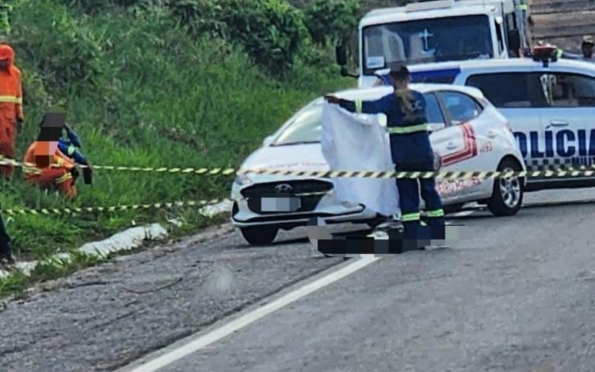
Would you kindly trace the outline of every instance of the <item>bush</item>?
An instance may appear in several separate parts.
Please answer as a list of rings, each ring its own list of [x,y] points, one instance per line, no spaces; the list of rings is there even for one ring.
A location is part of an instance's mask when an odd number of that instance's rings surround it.
[[[55,91],[64,89],[75,90],[87,84],[97,85],[97,77],[101,74],[101,51],[104,40],[101,40],[99,35],[93,32],[85,22],[76,18],[65,6],[58,6],[49,2],[39,1],[34,6],[24,5],[32,12],[25,16],[30,19],[36,19],[35,23],[31,24],[20,18],[20,13],[15,14],[17,27],[13,27],[13,31],[11,35],[11,44],[18,50],[20,59],[28,62],[35,61],[34,65],[27,66],[44,76],[46,84]],[[48,43],[48,32],[52,37],[52,41]],[[53,17],[46,16],[51,13]]]
[[[195,37],[201,37],[207,34],[211,36],[225,38],[229,38],[228,28],[221,18],[224,10],[219,1],[209,0],[170,0],[169,4],[169,8],[173,16],[178,19],[181,25],[186,26]]]
[[[352,35],[357,33],[358,19],[360,4],[359,0],[315,0],[308,3],[304,9],[307,28],[312,38],[316,43],[323,44],[330,42],[336,44],[348,38]]]
[[[23,70],[26,126],[18,138],[19,159],[37,133],[37,124],[47,108],[59,105],[66,110],[68,122],[74,125],[83,140],[83,151],[95,165],[150,167],[235,167],[273,131],[295,111],[312,99],[352,82],[308,64],[294,44],[301,17],[294,9],[271,1],[253,6],[253,13],[245,9],[237,12],[254,21],[266,13],[271,30],[267,31],[263,25],[256,25],[255,35],[245,35],[237,43],[208,35],[192,36],[165,12],[157,13],[149,8],[141,12],[124,12],[115,5],[103,4],[101,11],[89,16],[56,0],[37,0],[20,3],[11,14],[11,39],[17,54],[16,64]],[[93,186],[79,185],[79,199],[71,203],[28,186],[17,173],[12,181],[3,187],[0,203],[3,209],[125,205],[227,197],[233,177],[121,172],[96,170]],[[91,239],[103,238],[132,224],[161,221],[174,216],[184,219],[194,227],[201,227],[207,222],[193,210],[182,209],[173,211],[90,214],[75,216],[16,215],[8,225],[9,232],[16,240],[16,248],[23,258],[40,258],[48,254],[71,249]],[[268,77],[257,68],[243,49],[252,43],[260,58],[266,57],[265,48],[274,48],[275,42],[283,48],[282,59],[299,56],[285,81]],[[274,34],[272,24],[281,29],[284,24],[290,25],[288,33]],[[256,38],[256,32],[267,37],[260,45]],[[224,21],[240,20],[232,17]]]
[[[69,7],[70,8],[76,8],[87,14],[94,15],[100,14],[106,10],[114,6],[114,5],[124,7],[137,7],[146,8],[161,2],[158,0],[60,0],[60,3]],[[168,0],[161,0],[166,1]]]
[[[271,73],[278,76],[285,76],[291,69],[304,39],[307,35],[302,13],[284,0],[225,0],[171,0],[170,5],[173,14],[177,15],[183,25],[187,25],[195,36],[201,36],[206,32],[226,39],[241,44],[254,61]]]

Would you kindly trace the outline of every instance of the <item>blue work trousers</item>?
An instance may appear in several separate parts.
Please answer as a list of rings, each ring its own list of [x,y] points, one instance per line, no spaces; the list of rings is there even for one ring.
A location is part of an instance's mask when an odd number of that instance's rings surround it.
[[[444,240],[445,233],[444,228],[445,224],[443,207],[441,198],[436,189],[436,183],[435,178],[420,178],[416,179],[398,178],[396,182],[398,187],[404,232],[404,238],[410,240],[426,240],[431,239]],[[396,171],[408,172],[417,171],[430,172],[434,171],[434,165],[432,160],[421,162],[402,163],[395,166]],[[420,194],[425,203],[428,225],[423,227],[420,218]]]

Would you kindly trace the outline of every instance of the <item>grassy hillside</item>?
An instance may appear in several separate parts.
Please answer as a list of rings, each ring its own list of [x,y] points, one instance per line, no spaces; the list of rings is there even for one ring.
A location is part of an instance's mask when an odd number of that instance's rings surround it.
[[[332,3],[341,10],[346,2],[323,1],[309,11],[297,10],[282,0],[188,0],[152,1],[14,0],[9,16],[10,30],[5,37],[14,47],[24,80],[26,126],[18,139],[18,155],[20,161],[27,146],[35,137],[42,114],[53,107],[67,111],[67,120],[82,137],[84,152],[95,165],[154,167],[237,167],[244,157],[259,146],[264,137],[275,129],[297,109],[312,99],[333,90],[355,84],[339,77],[329,39],[313,41],[307,24],[320,13],[320,4]],[[0,203],[3,209],[80,206],[104,206],[227,197],[232,177],[120,172],[97,169],[93,186],[79,185],[79,199],[72,203],[29,187],[21,180],[20,168],[11,183],[2,185]],[[39,258],[58,251],[66,251],[92,239],[104,238],[133,223],[152,222],[174,216],[185,218],[192,229],[207,223],[192,208],[173,211],[52,216],[34,215],[15,216],[8,224],[9,233],[16,239],[17,256],[22,259]]]

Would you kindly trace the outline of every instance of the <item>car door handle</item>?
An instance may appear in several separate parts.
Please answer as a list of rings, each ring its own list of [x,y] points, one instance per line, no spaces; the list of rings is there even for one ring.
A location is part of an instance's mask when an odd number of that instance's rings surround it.
[[[566,121],[560,120],[552,120],[550,123],[551,126],[556,127],[564,127],[569,125],[570,124]]]
[[[450,150],[456,149],[457,146],[454,143],[450,142],[452,143],[448,143],[446,147],[449,151]]]
[[[493,138],[497,137],[497,133],[494,131],[488,131],[487,136],[487,137],[492,138]]]

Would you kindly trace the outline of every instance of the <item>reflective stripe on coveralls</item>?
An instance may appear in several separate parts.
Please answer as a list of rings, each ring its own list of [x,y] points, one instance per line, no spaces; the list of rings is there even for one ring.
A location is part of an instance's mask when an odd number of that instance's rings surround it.
[[[408,214],[402,215],[402,222],[412,222],[417,221],[421,219],[421,214],[419,213],[412,213]],[[443,209],[439,209],[435,210],[427,211],[426,214],[428,218],[435,218],[444,217],[444,213]]]
[[[64,154],[58,149],[57,148],[54,156],[54,160],[58,166],[63,166],[67,169],[69,170],[75,167],[75,163],[71,160]],[[70,148],[69,151],[70,153]]]
[[[395,134],[407,134],[419,132],[428,131],[429,126],[427,125],[429,124],[420,124],[418,125],[411,126],[405,127],[388,127],[387,129],[388,133]]]
[[[444,213],[443,209],[436,209],[438,210],[434,210],[428,211],[426,212],[428,217],[431,218],[444,217]]]
[[[355,103],[356,113],[360,114],[361,112],[362,114],[362,109],[363,105],[362,100],[356,100],[354,101]]]
[[[23,168],[23,172],[26,174],[34,174],[32,175],[38,174],[36,175],[42,174],[42,171],[39,169],[35,167],[29,166],[24,166]]]
[[[72,174],[69,172],[58,178],[55,181],[56,184],[60,184],[65,182],[71,179],[72,179]]]
[[[0,96],[0,102],[22,104],[22,98],[16,96],[12,96],[4,95],[2,96]]]
[[[401,218],[402,218],[402,222],[412,222],[419,221],[421,216],[420,212],[416,213],[403,214]]]

